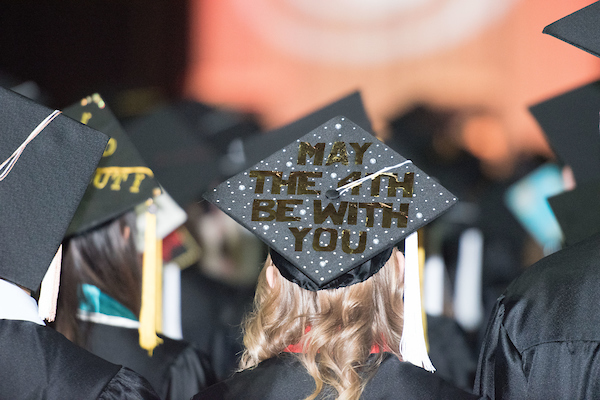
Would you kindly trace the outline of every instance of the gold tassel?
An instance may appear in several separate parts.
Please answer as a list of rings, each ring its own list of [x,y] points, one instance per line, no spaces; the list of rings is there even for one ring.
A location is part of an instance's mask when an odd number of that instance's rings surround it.
[[[143,259],[142,296],[140,315],[139,343],[142,348],[148,351],[149,355],[152,356],[154,348],[164,341],[156,335],[156,292],[158,276],[157,265],[156,214],[156,208],[151,198],[147,202],[148,209],[145,214],[144,250]]]

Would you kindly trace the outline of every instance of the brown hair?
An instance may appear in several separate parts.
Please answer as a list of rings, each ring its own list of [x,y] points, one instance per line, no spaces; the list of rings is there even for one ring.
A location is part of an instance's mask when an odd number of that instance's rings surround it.
[[[86,283],[93,285],[129,309],[138,317],[141,304],[141,288],[142,274],[141,259],[135,247],[135,215],[132,211],[100,227],[81,235],[69,239],[65,244],[65,250],[62,265],[61,280],[55,326],[57,330],[71,340],[81,345],[85,345],[85,335],[80,328],[80,324],[76,317],[79,304],[79,292],[81,284]],[[129,238],[123,237],[127,226],[130,231]]]
[[[254,311],[244,320],[244,350],[240,364],[241,369],[253,368],[262,361],[273,357],[284,351],[290,344],[302,343],[303,353],[299,355],[301,361],[315,381],[316,389],[307,399],[314,399],[326,385],[332,386],[338,393],[339,399],[359,399],[369,378],[375,373],[383,358],[381,351],[373,363],[366,362],[374,345],[401,358],[399,348],[403,324],[403,304],[402,300],[403,278],[400,273],[401,269],[396,260],[398,250],[394,249],[391,258],[380,271],[365,281],[343,288],[314,291],[308,291],[285,279],[278,272],[272,289],[267,282],[266,270],[272,263],[269,257],[259,277],[254,303]]]

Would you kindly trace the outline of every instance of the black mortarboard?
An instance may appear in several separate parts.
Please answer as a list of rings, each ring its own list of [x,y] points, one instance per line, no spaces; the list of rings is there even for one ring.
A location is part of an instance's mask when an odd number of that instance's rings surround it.
[[[585,85],[530,107],[530,111],[536,119],[544,132],[553,151],[563,163],[567,164],[572,168],[577,184],[581,184],[600,179],[600,135],[598,131],[600,119],[600,80]]]
[[[67,228],[108,141],[105,135],[63,115],[58,115],[34,138],[28,143],[9,171],[6,167],[1,168],[4,178],[0,183],[0,277],[34,291],[38,289],[45,274],[58,249]],[[0,114],[2,142],[0,149],[0,165],[24,143],[39,124],[52,114],[51,110],[11,91],[0,88]]]
[[[560,226],[564,236],[565,244],[570,245],[574,244],[600,231],[600,212],[598,202],[600,198],[600,181],[586,183],[583,185],[579,185],[574,189],[549,198],[548,201]]]
[[[594,55],[600,57],[600,31],[598,28],[598,22],[600,19],[600,2],[595,2],[547,26],[543,29],[543,33],[549,34],[570,44]]]
[[[436,181],[359,126],[344,117],[335,117],[244,171],[226,181],[204,196],[210,201],[263,240],[271,249],[271,257],[283,276],[306,289],[315,290],[340,287],[363,281],[378,271],[388,259],[394,245],[447,210],[457,199]]]
[[[156,195],[160,190],[158,182],[154,177],[153,171],[147,166],[123,130],[119,122],[99,95],[96,94],[85,98],[64,110],[64,114],[108,135],[110,139],[102,158],[68,230],[67,236],[76,235],[97,227],[119,216]]]

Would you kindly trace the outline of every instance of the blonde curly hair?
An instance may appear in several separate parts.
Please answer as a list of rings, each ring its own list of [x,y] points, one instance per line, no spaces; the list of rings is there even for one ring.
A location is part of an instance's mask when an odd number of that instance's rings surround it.
[[[254,303],[254,310],[246,318],[243,324],[245,349],[240,362],[240,369],[250,369],[265,360],[276,356],[292,344],[300,344],[304,351],[297,355],[315,382],[316,388],[306,400],[315,399],[327,384],[338,392],[338,399],[351,400],[359,399],[370,377],[375,373],[383,358],[383,352],[379,353],[375,362],[367,363],[371,350],[375,346],[400,358],[399,347],[403,325],[403,274],[404,260],[402,254],[395,248],[391,257],[380,271],[365,281],[347,287],[314,291],[306,290],[282,277],[276,268],[272,268],[274,278],[270,285],[267,278],[267,270],[273,265],[269,256],[259,277]]]

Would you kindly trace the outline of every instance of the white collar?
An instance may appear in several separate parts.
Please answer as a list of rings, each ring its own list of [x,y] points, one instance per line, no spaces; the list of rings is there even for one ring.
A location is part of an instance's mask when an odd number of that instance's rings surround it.
[[[41,325],[45,325],[44,321],[39,316],[37,302],[22,289],[16,285],[0,278],[0,319],[29,321]]]

